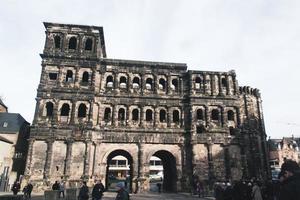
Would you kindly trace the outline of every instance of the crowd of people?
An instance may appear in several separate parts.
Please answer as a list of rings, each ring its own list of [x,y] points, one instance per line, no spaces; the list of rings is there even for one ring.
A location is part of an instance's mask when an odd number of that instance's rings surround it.
[[[195,179],[193,185],[193,193],[199,195],[197,196],[202,197],[205,195],[209,195],[208,192],[209,190],[213,190],[213,194],[216,200],[300,200],[300,168],[298,164],[294,161],[290,160],[286,160],[282,166],[279,175],[278,180],[272,181],[263,182],[254,178],[250,180],[243,180],[232,182],[215,182],[211,189],[207,188],[207,184]]]
[[[244,180],[238,181],[232,183],[228,182],[215,182],[212,188],[208,189],[206,184],[195,178],[192,188],[193,188],[193,193],[198,195],[200,199],[206,195],[208,190],[213,189],[216,200],[300,200],[300,166],[294,161],[290,160],[286,160],[281,167],[281,171],[279,174],[278,181],[273,181],[263,182],[254,178],[248,181]],[[104,192],[105,188],[100,179],[94,184],[91,195],[92,200],[101,200]],[[124,182],[116,183],[117,194],[115,200],[129,200],[129,194],[125,186]],[[90,198],[89,189],[86,182],[82,180],[79,191],[78,200],[87,200]],[[52,186],[52,190],[58,191],[58,198],[65,198],[65,181],[60,182],[56,181]],[[33,187],[30,181],[23,189],[25,199],[31,199],[31,194]],[[20,183],[15,181],[11,189],[14,195],[17,195],[20,190]]]

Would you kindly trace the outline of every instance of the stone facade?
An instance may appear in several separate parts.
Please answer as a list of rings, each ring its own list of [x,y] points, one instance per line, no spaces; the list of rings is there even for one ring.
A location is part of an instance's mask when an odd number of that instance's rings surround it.
[[[162,160],[164,167],[165,191],[179,191],[189,189],[192,179],[196,176],[203,180],[213,181],[218,180],[235,180],[252,177],[265,178],[269,176],[266,141],[260,95],[259,90],[248,87],[238,87],[235,71],[223,72],[199,71],[187,70],[186,64],[110,59],[106,55],[103,31],[102,27],[64,24],[44,23],[46,30],[46,42],[42,56],[42,72],[36,100],[37,100],[34,120],[32,126],[26,174],[35,184],[46,185],[58,179],[64,179],[72,186],[82,179],[91,180],[99,177],[106,183],[108,161],[117,155],[125,156],[130,164],[131,190],[142,191],[149,189],[149,167],[150,157],[154,155]]]

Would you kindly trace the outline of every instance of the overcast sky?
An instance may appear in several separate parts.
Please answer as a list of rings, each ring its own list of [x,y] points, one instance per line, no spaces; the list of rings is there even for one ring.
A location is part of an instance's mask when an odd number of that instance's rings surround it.
[[[228,71],[232,69],[236,71],[239,85],[245,85],[260,89],[262,95],[264,116],[267,134],[273,138],[279,138],[293,135],[300,136],[300,119],[299,115],[300,91],[299,87],[300,61],[300,0],[252,0],[248,1],[238,0],[168,0],[109,0],[105,1],[97,0],[91,1],[83,0],[79,1],[45,0],[1,0],[0,15],[0,94],[9,108],[9,112],[20,113],[25,119],[31,123],[34,116],[36,91],[39,81],[41,69],[41,59],[39,55],[43,49],[45,38],[43,21],[52,22],[103,26],[107,53],[110,58],[188,63],[188,69],[214,71]]]

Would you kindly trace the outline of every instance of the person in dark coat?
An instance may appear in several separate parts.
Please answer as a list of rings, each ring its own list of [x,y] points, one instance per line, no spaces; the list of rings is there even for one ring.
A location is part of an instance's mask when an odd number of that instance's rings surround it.
[[[120,183],[117,183],[116,187],[117,191],[117,195],[115,199],[116,200],[127,200],[131,199],[129,197],[129,193],[125,190],[124,185],[124,183],[122,182],[118,182]]]
[[[11,189],[14,195],[18,195],[17,194],[20,190],[20,183],[17,181],[15,181]]]
[[[96,184],[94,186],[92,192],[92,199],[95,200],[100,200],[102,198],[104,190],[105,190],[104,186],[101,181],[102,180],[98,180]]]
[[[81,189],[80,187],[79,193],[78,200],[88,200],[89,198],[89,190],[86,184],[86,181],[83,181],[82,184]]]
[[[60,186],[58,182],[59,181],[54,181],[56,182],[52,185],[52,190],[57,190],[57,192],[60,188]]]
[[[283,172],[283,176],[284,176],[283,180],[281,184],[281,188],[279,196],[279,200],[299,200],[300,198],[300,168],[297,162],[291,160],[287,160],[282,164],[281,168],[281,172]]]
[[[28,198],[29,199],[31,199],[31,193],[33,189],[33,184],[32,186],[31,182],[27,182],[29,183],[24,187],[23,192],[24,192],[24,196]]]

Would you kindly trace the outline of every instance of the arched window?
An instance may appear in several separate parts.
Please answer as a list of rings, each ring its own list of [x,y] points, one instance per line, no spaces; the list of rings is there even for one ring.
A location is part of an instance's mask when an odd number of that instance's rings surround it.
[[[166,82],[165,79],[161,78],[159,80],[159,89],[165,90],[166,86]]]
[[[152,87],[153,82],[152,78],[147,78],[146,81],[146,89],[150,90],[154,87]]]
[[[89,73],[85,71],[82,76],[82,82],[84,83],[88,83],[89,79]]]
[[[46,105],[46,115],[47,117],[51,117],[53,114],[53,103],[51,102],[47,102]]]
[[[219,120],[219,110],[217,109],[213,109],[211,115],[211,119],[214,120]]]
[[[139,110],[137,109],[133,109],[132,112],[132,120],[134,121],[138,121],[139,119]]]
[[[140,81],[139,77],[134,77],[133,80],[133,88],[136,88],[134,89],[139,88],[140,82]]]
[[[229,128],[230,135],[235,135],[235,132],[233,127],[232,126],[230,127]]]
[[[57,35],[54,37],[55,48],[60,48],[61,46],[61,37]]]
[[[70,108],[69,104],[65,103],[62,105],[61,112],[61,116],[69,116]]]
[[[73,80],[73,72],[71,70],[67,70],[66,78],[66,82],[72,82]]]
[[[79,105],[78,112],[78,116],[79,118],[83,118],[86,117],[86,113],[87,109],[86,105],[82,103],[82,104]]]
[[[178,88],[178,80],[177,79],[173,79],[172,82],[172,88],[173,90],[177,90]]]
[[[160,109],[160,112],[159,115],[160,113],[159,118],[160,122],[165,122],[166,120],[166,111],[162,109],[161,111]]]
[[[111,119],[111,108],[105,108],[104,116],[104,120],[106,121]]]
[[[107,76],[106,81],[106,86],[112,88],[113,86],[113,78],[110,74],[110,76]]]
[[[88,51],[92,50],[93,42],[94,41],[90,38],[88,38],[85,43],[85,50],[90,50]]]
[[[120,108],[118,114],[118,120],[120,121],[124,121],[125,119],[125,109],[124,108]]]
[[[152,121],[153,119],[153,114],[152,110],[148,109],[146,111],[146,121]]]
[[[231,110],[230,109],[227,113],[228,122],[229,121],[234,121],[234,112]]]
[[[174,110],[173,113],[173,121],[174,123],[178,123],[180,119],[179,118],[179,111],[178,110]]]
[[[227,85],[227,80],[224,78],[222,78],[221,81],[222,87],[226,87]]]
[[[203,114],[203,110],[202,109],[198,109],[196,115],[197,113],[197,120],[203,120],[204,119]]]
[[[199,125],[201,126],[197,126],[196,129],[197,134],[201,134],[204,133],[205,130],[203,125]]]
[[[201,87],[201,83],[202,81],[200,77],[196,77],[195,80],[195,87],[196,89],[200,89]]]
[[[75,50],[77,46],[77,41],[76,37],[71,37],[69,41],[69,49],[71,49]]]
[[[121,88],[126,88],[127,86],[127,80],[125,76],[121,76],[119,81],[120,87]]]

